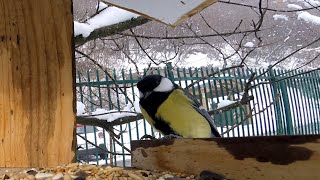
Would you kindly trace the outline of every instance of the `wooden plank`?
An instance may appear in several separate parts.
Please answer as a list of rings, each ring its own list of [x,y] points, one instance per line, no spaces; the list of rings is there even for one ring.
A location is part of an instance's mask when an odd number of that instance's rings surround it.
[[[228,138],[204,139],[189,139],[132,141],[132,166],[148,170],[160,170],[198,175],[204,170],[208,170],[222,175],[229,179],[282,179],[320,179],[320,174],[319,170],[320,164],[320,135],[310,135],[308,136],[284,136],[262,137]]]
[[[0,24],[0,167],[11,167],[54,166],[61,164],[69,163],[75,155],[72,149],[73,134],[75,118],[74,109],[73,51],[72,0],[23,0],[19,1],[5,0],[0,0],[0,15],[1,19]]]
[[[143,16],[172,26],[176,26],[189,18],[217,1],[218,0],[105,0],[103,1],[113,5],[126,10],[139,14]]]

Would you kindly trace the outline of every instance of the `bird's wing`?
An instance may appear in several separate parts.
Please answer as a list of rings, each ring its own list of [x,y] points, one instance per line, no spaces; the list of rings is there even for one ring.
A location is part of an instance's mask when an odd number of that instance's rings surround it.
[[[212,118],[209,114],[195,97],[188,91],[175,84],[176,88],[177,88],[183,91],[186,96],[191,100],[194,108],[195,109],[208,121],[211,127],[212,132],[215,137],[221,137],[220,133],[217,130],[215,126],[214,122]]]

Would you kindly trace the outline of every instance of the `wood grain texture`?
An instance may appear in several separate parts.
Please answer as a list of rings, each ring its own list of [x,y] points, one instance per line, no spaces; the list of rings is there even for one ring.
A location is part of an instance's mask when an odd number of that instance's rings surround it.
[[[135,141],[132,142],[132,166],[138,168],[150,170],[159,170],[199,175],[202,171],[206,170],[223,175],[227,179],[245,180],[250,179],[268,180],[285,179],[320,179],[320,174],[319,170],[320,164],[320,135],[315,136],[286,136],[264,137],[228,138],[204,139],[183,139],[167,140]]]
[[[73,47],[72,4],[71,0],[23,0],[19,1],[5,0],[0,0],[0,93],[0,167],[32,167],[55,166],[71,162],[74,155],[72,149],[72,145],[75,117],[74,113],[73,66]]]

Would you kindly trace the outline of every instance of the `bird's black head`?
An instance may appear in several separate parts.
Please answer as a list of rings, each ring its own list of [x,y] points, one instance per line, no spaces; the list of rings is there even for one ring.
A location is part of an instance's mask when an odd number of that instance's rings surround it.
[[[137,87],[141,93],[151,92],[152,91],[160,84],[163,77],[160,75],[148,75],[146,76],[137,83]]]

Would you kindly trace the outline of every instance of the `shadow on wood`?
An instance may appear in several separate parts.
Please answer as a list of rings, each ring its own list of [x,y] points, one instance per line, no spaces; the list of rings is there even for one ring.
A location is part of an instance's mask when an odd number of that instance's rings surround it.
[[[160,170],[199,175],[202,171],[207,170],[223,175],[228,179],[320,179],[320,174],[319,170],[320,164],[320,135],[310,135],[308,136],[283,136],[261,137],[229,138],[201,139],[189,139],[157,140],[132,141],[132,166],[139,168],[150,170]]]

